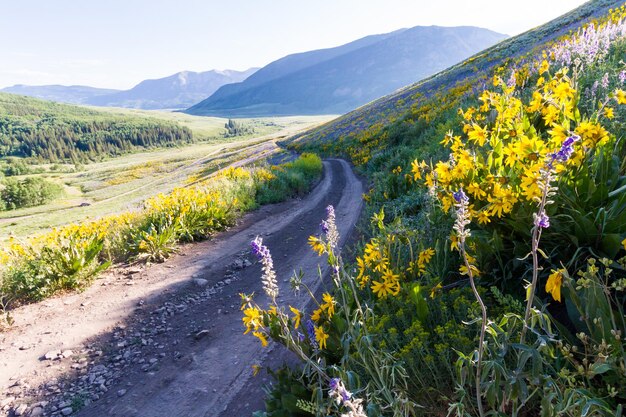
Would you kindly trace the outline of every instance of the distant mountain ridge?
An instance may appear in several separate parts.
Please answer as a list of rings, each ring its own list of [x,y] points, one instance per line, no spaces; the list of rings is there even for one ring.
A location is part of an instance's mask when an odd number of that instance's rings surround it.
[[[244,71],[227,70],[223,71],[215,70],[201,72],[183,71],[164,78],[147,80],[141,82],[130,90],[115,92],[111,94],[95,96],[88,100],[88,104],[103,106],[109,106],[148,109],[177,109],[186,108],[209,96],[224,85],[243,81],[258,69],[252,68]]]
[[[45,85],[35,86],[19,84],[1,89],[0,92],[4,92],[54,101],[71,104],[85,104],[88,99],[101,95],[111,94],[119,92],[121,90],[109,89],[105,89],[86,86],[74,85],[70,86],[58,85]]]
[[[418,26],[385,34],[368,36],[338,47],[289,55],[267,65],[242,82],[221,87],[210,97],[186,110],[189,114],[223,116],[263,116],[272,115],[345,113],[397,89],[420,80],[456,63],[508,37],[486,29],[474,27],[460,27]]]
[[[245,71],[225,70],[214,70],[202,72],[183,71],[164,78],[145,80],[128,90],[105,89],[83,86],[44,85],[40,86],[17,85],[5,88],[0,91],[64,103],[75,104],[82,104],[112,107],[121,107],[147,109],[184,109],[209,96],[223,85],[242,81],[255,72],[258,68],[251,68]]]

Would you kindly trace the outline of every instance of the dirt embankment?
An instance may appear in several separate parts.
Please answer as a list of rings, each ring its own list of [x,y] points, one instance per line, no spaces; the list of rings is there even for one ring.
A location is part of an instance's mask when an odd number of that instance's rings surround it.
[[[363,187],[345,161],[331,160],[325,162],[323,181],[304,199],[265,207],[244,217],[238,226],[210,241],[183,246],[179,253],[163,264],[142,268],[119,268],[112,270],[84,293],[68,295],[21,308],[14,312],[16,326],[0,336],[0,415],[56,415],[148,417],[248,416],[262,405],[261,386],[268,380],[265,375],[252,376],[252,364],[278,363],[289,356],[281,347],[272,345],[264,350],[256,339],[242,333],[239,293],[255,293],[260,304],[264,302],[260,280],[260,267],[249,254],[249,241],[257,235],[262,236],[272,252],[281,288],[280,303],[306,308],[308,297],[303,294],[297,298],[290,290],[288,282],[294,271],[303,270],[308,285],[315,287],[322,285],[318,275],[318,264],[325,273],[324,263],[307,247],[307,236],[317,233],[327,205],[334,204],[343,243],[350,234],[361,212]]]

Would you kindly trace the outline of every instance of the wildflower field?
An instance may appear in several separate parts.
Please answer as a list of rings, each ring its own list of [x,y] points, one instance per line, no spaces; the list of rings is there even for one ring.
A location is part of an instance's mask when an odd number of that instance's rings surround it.
[[[48,232],[24,239],[12,238],[0,248],[0,306],[10,322],[10,307],[21,303],[39,300],[65,290],[81,289],[90,284],[99,272],[115,263],[128,262],[160,262],[176,251],[176,244],[206,239],[233,224],[240,214],[268,202],[274,202],[305,193],[321,175],[322,165],[320,158],[315,155],[305,153],[293,161],[276,166],[223,169],[216,177],[201,181],[196,180],[193,185],[177,188],[166,194],[159,194],[145,201],[141,209],[56,228]]]
[[[396,116],[382,115],[385,121],[329,141],[322,133],[292,141],[292,148],[348,157],[371,181],[372,189],[364,196],[370,221],[354,259],[341,258],[332,206],[318,236],[309,238],[310,247],[331,265],[331,284],[322,294],[313,294],[296,274],[291,280],[293,288],[311,296],[313,306],[305,312],[279,303],[271,250],[257,237],[251,247],[264,266],[262,278],[270,305],[258,305],[252,295],[241,294],[244,329],[266,346],[270,338],[286,346],[302,360],[301,368],[274,370],[277,382],[267,390],[266,410],[256,416],[601,416],[621,416],[626,399],[626,183],[626,6],[607,7],[608,1],[592,2],[568,16],[568,33],[509,58],[484,66],[480,73],[471,74],[437,90],[414,95],[414,103]],[[481,55],[460,65],[482,65],[490,57]],[[340,129],[347,117],[335,124]],[[575,25],[571,19],[584,15]]]

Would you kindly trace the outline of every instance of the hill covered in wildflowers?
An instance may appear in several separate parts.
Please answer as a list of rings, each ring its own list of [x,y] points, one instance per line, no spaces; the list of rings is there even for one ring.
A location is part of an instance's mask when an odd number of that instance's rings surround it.
[[[308,312],[281,305],[273,293],[268,306],[257,304],[252,296],[243,296],[244,327],[263,342],[271,338],[290,348],[303,362],[302,370],[277,370],[277,384],[268,393],[265,416],[298,415],[385,416],[435,415],[464,416],[619,416],[624,412],[626,373],[626,150],[624,139],[626,132],[626,7],[619,2],[593,1],[548,24],[505,41],[429,79],[381,99],[288,142],[292,148],[348,157],[373,184],[365,197],[371,225],[352,257],[343,257],[337,251],[333,208],[329,207],[320,235],[310,237],[310,246],[333,266],[332,286]],[[264,278],[271,291],[272,271],[265,271]],[[292,287],[302,290],[302,281],[295,276]],[[271,248],[263,248],[263,257],[271,257]]]

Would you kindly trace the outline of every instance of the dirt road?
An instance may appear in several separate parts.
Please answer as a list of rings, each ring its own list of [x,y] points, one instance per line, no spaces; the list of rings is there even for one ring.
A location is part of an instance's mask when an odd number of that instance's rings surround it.
[[[249,254],[249,242],[256,235],[262,236],[272,252],[281,288],[280,302],[305,309],[307,297],[298,298],[290,292],[288,281],[294,270],[303,270],[310,286],[319,286],[318,264],[325,265],[306,245],[308,236],[317,233],[327,205],[334,204],[343,243],[350,234],[361,212],[363,187],[344,160],[326,160],[323,180],[305,199],[265,207],[244,217],[238,226],[210,241],[182,247],[180,253],[163,264],[140,269],[124,268],[113,270],[84,293],[68,295],[19,309],[15,312],[16,326],[0,336],[0,393],[0,415],[55,415],[147,417],[248,416],[262,404],[260,388],[266,378],[260,375],[253,378],[251,365],[280,362],[289,356],[279,347],[262,348],[257,339],[242,333],[239,293],[256,293],[258,302],[263,303],[259,266]]]

